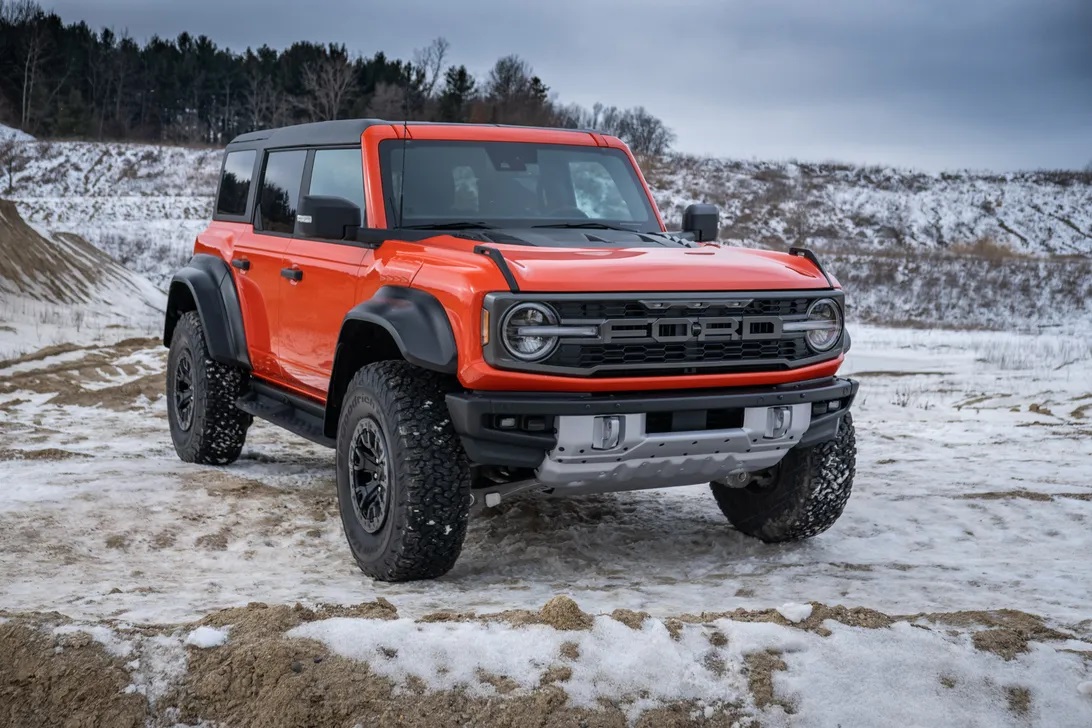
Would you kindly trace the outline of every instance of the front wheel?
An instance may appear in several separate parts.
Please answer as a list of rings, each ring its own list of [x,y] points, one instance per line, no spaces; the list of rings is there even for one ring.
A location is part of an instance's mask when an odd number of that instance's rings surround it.
[[[248,376],[245,370],[214,361],[209,354],[200,317],[196,311],[189,311],[179,318],[172,337],[168,357],[166,387],[168,418],[173,443],[178,455],[183,461],[203,464],[224,465],[235,461],[241,453],[252,417],[234,406]]]
[[[346,393],[339,422],[337,442],[337,492],[344,531],[355,560],[365,574],[384,581],[404,581],[439,577],[451,569],[459,556],[467,528],[470,505],[470,466],[448,414],[445,397],[452,385],[446,378],[402,361],[383,361],[363,367],[353,378]]]
[[[789,451],[777,466],[759,474],[745,487],[731,487],[719,482],[712,483],[711,488],[717,504],[735,528],[744,533],[770,543],[800,540],[812,537],[829,529],[841,515],[850,496],[855,472],[855,434],[851,415],[846,413],[834,439],[811,447],[795,448]]]

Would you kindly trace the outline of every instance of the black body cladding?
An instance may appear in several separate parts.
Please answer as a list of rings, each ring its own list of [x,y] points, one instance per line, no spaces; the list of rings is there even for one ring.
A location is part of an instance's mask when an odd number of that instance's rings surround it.
[[[228,264],[218,257],[206,254],[198,254],[193,256],[186,266],[175,273],[170,285],[163,339],[164,345],[169,347],[178,318],[187,311],[195,309],[200,317],[210,356],[214,361],[251,369],[239,300]]]

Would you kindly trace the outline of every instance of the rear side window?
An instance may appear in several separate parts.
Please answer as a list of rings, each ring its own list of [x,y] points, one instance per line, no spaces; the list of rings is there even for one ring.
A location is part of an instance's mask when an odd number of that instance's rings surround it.
[[[216,214],[221,215],[241,216],[245,214],[256,154],[255,150],[247,150],[227,153],[223,168],[216,208]]]
[[[294,231],[299,194],[307,152],[303,150],[286,151],[269,153],[266,160],[260,191],[260,203],[259,228],[263,231],[290,234]]]
[[[351,201],[363,211],[365,206],[362,170],[362,157],[360,148],[353,149],[319,149],[315,153],[308,195],[338,197]]]

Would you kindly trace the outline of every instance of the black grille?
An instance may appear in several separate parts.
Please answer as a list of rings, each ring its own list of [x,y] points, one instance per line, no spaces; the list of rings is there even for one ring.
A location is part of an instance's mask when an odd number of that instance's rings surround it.
[[[748,361],[758,362],[774,359],[785,359],[791,361],[810,356],[802,337],[775,341],[741,341],[691,342],[671,344],[655,343],[597,344],[564,344],[543,363],[550,365],[586,369],[597,367],[627,367],[635,365],[649,365],[664,364],[675,365],[725,363]]]

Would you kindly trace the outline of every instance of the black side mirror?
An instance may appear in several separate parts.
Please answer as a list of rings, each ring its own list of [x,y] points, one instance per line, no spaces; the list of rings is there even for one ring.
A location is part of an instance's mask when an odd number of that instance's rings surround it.
[[[296,218],[299,232],[303,237],[333,240],[353,239],[357,230],[362,224],[362,210],[354,203],[343,198],[326,196],[317,196],[305,195],[300,203]]]
[[[707,204],[691,204],[684,210],[682,222],[682,232],[693,233],[695,241],[706,242],[716,240],[719,233],[719,210],[715,205]]]

